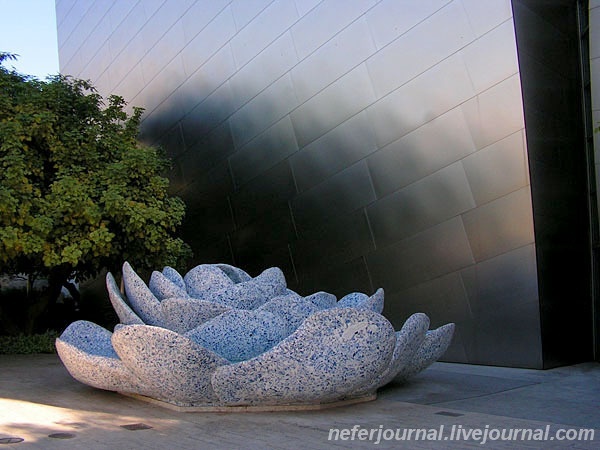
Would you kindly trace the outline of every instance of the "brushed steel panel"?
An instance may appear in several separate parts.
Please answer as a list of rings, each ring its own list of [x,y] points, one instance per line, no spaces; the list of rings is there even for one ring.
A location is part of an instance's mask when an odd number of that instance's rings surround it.
[[[323,0],[295,0],[296,8],[298,11],[301,17],[305,15],[318,5]]]
[[[192,121],[182,123],[182,130],[185,144],[189,150],[184,157],[190,159],[184,159],[184,171],[188,180],[191,181],[201,177],[202,172],[226,160],[227,158],[234,150],[233,141],[227,121],[207,134],[196,133],[197,129]],[[192,127],[186,129],[186,124]]]
[[[391,93],[367,109],[377,136],[378,145],[382,147],[439,116],[474,96],[474,91],[465,66],[460,55],[453,55]]]
[[[394,40],[426,19],[452,0],[422,0],[417,2],[410,0],[383,0],[365,14],[378,49],[381,49]]]
[[[482,148],[515,132],[524,128],[524,121],[520,79],[518,75],[515,75],[461,105],[465,117],[477,148]]]
[[[481,205],[528,185],[528,165],[526,152],[524,144],[524,131],[519,131],[475,153],[464,158],[462,162],[477,205]]]
[[[57,0],[55,3],[55,9],[57,24],[58,28],[63,28],[63,25],[67,25],[65,21],[70,13],[71,9],[78,3],[83,3],[81,2],[77,2],[74,0]],[[65,30],[68,30],[69,28],[65,26]]]
[[[142,72],[146,84],[142,92],[144,92],[144,105],[147,113],[152,113],[155,108],[162,103],[167,102],[171,108],[171,114],[180,118],[187,113],[187,96],[178,89],[185,79],[185,75],[181,58],[177,55],[162,69],[153,78],[148,78],[144,69],[144,62],[142,62]]]
[[[255,177],[260,175],[265,171],[290,155],[295,152],[298,148],[290,118],[287,116],[262,133],[233,154],[229,159],[232,173],[236,186],[240,186]]]
[[[463,270],[461,274],[468,296],[476,328],[472,363],[509,365],[513,366],[541,368],[542,361],[536,261],[534,245],[527,245]]]
[[[463,282],[459,272],[455,272],[442,276],[401,291],[385,295],[385,305],[383,313],[392,323],[398,331],[410,315],[419,312],[427,314],[430,319],[430,329],[436,328],[450,322],[456,323],[455,334],[450,347],[445,354],[446,358],[456,362],[469,362],[469,356],[472,352],[472,346],[475,330],[474,318]]]
[[[249,23],[268,6],[274,1],[272,0],[234,0],[233,2],[229,1],[231,4],[232,14],[235,19],[237,30],[241,29]]]
[[[377,97],[380,98],[419,75],[454,53],[474,39],[466,14],[460,2],[453,2],[444,7],[381,50],[368,60],[367,65],[374,84]]]
[[[287,244],[295,239],[294,226],[287,208],[285,204],[283,209],[275,208],[267,210],[264,215],[260,216],[255,220],[234,231],[231,236],[231,244],[236,264],[257,275],[269,267],[278,267],[282,269],[288,282],[295,280],[294,272]],[[265,232],[267,228],[269,232]]]
[[[591,71],[593,78],[593,83],[598,83],[600,76],[600,58],[594,58],[590,63],[591,67]],[[599,108],[600,102],[600,88],[596,88],[592,89],[592,103],[595,108]],[[597,125],[598,121],[595,122]]]
[[[252,100],[232,115],[230,119],[231,127],[236,148],[239,148],[273,124],[282,118],[297,106],[297,100],[289,74],[284,76],[271,85]]]
[[[156,12],[161,8],[163,4],[165,4],[166,0],[144,0],[142,3],[144,7],[144,10],[149,21]],[[154,19],[158,21],[158,17]]]
[[[191,42],[200,32],[204,31],[206,27],[214,27],[213,22],[218,22],[218,18],[229,4],[230,0],[213,0],[209,1],[201,0],[196,0],[183,15],[180,20],[186,37],[186,42]],[[232,17],[231,11],[228,16]],[[208,33],[207,36],[209,36],[213,33]],[[215,46],[211,45],[214,51]]]
[[[288,201],[295,195],[295,189],[293,177],[291,170],[287,161],[284,161],[271,168],[239,188],[231,197],[231,202],[234,213],[237,226],[242,226],[266,214],[269,210],[274,209],[278,211],[284,211],[284,215],[290,216]]]
[[[563,18],[573,13],[575,9],[569,2],[564,2],[561,6],[560,2],[547,2],[543,8],[529,6],[525,3],[520,1],[513,1],[514,14],[517,28],[528,31],[519,35],[519,45],[521,53],[529,55],[542,64],[553,68],[554,71],[567,75],[573,67],[565,63],[569,56],[573,55],[570,45],[570,40],[562,27],[569,22]],[[559,21],[550,16],[557,13],[563,16]],[[558,12],[551,11],[558,7]]]
[[[229,83],[225,83],[197,105],[183,118],[182,123],[186,134],[191,133],[197,136],[201,136],[220,126],[232,113],[234,109],[235,99]],[[183,103],[186,99],[187,89],[182,88],[180,94]],[[193,98],[188,98],[187,100],[193,100]],[[189,108],[186,104],[185,109]]]
[[[160,145],[170,159],[173,159],[185,152],[186,149],[184,144],[183,137],[181,130],[181,125],[179,121],[174,127],[160,137]]]
[[[368,157],[367,161],[377,196],[381,198],[390,193],[424,177],[474,152],[475,148],[466,122],[460,108],[455,108],[400,138]]]
[[[315,224],[314,228],[301,231],[296,242],[292,246],[292,252],[294,256],[294,262],[298,271],[303,272],[318,270],[327,270],[328,267],[353,260],[375,249],[366,217],[363,210],[345,215],[340,215]]]
[[[292,77],[299,101],[304,102],[321,90],[348,72],[369,57],[375,50],[366,21],[362,19],[358,19],[305,59],[291,71]]]
[[[380,248],[375,252],[367,255],[367,262],[374,286],[381,287],[389,293],[396,292],[472,265],[474,261],[464,227],[460,218],[454,218],[416,235],[401,241],[391,246]]]
[[[230,174],[227,160],[223,160],[219,162],[217,157],[211,153],[209,148],[201,148],[195,147],[177,158],[174,162],[178,167],[178,170],[186,187],[192,183],[196,193],[202,195],[218,196],[225,194],[231,196],[234,190],[233,183]],[[206,153],[212,158],[213,164],[204,163]]]
[[[193,186],[179,194],[186,204],[186,216],[185,220],[186,224],[194,224],[194,228],[189,228],[190,232],[201,234],[205,238],[211,237],[218,239],[228,233],[232,232],[235,228],[227,195],[223,193],[216,195],[214,193],[197,195]]]
[[[464,58],[466,66],[474,85],[476,92],[481,92],[510,77],[519,71],[514,27],[512,20],[507,21],[479,39],[465,47],[461,52]]]
[[[90,79],[94,83],[97,78],[101,75],[112,62],[112,56],[107,42],[104,40],[104,44],[94,49],[92,55],[89,60],[85,63],[84,67],[81,71],[81,78],[86,79]]]
[[[316,186],[297,196],[292,202],[292,210],[299,232],[302,232],[318,223],[322,222],[333,216],[348,214],[366,205],[375,200],[375,195],[373,191],[366,164],[364,161],[353,165]]]
[[[185,42],[185,38],[181,24],[177,22],[157,41],[155,45],[148,49],[142,60],[142,65],[145,79],[151,80],[179,53]],[[185,79],[185,70],[178,78],[182,81]]]
[[[237,67],[241,68],[272,43],[279,36],[287,30],[298,18],[298,14],[296,10],[295,5],[292,1],[274,1],[257,15],[254,19],[241,29],[238,27],[238,32],[230,41]],[[235,15],[235,7],[233,10]]]
[[[217,52],[199,67],[192,75],[187,78],[182,87],[189,95],[189,102],[198,104],[218,88],[226,82],[235,71],[235,65],[230,47],[226,45]],[[197,61],[189,61],[189,55],[181,54],[186,73],[189,74],[190,67],[194,67]]]
[[[200,31],[192,38],[188,38],[186,46],[182,48],[181,53],[184,63],[186,74],[190,76],[224,46],[235,34],[235,24],[231,13],[230,8],[226,8],[215,17]],[[220,81],[225,81],[226,78]],[[188,17],[187,14],[184,18]]]
[[[374,293],[363,258],[357,258],[355,260],[330,266],[324,270],[318,270],[307,272],[298,272],[298,276],[300,280],[299,289],[299,293],[306,296],[316,292],[323,291],[334,294],[339,299],[352,292],[361,292],[370,295]]]
[[[120,0],[118,1],[113,1],[109,11],[109,15],[110,23],[112,30],[115,31],[126,18],[129,21],[133,17],[128,17],[132,10],[138,5],[139,1],[137,0]]]
[[[219,263],[223,263],[235,265],[231,251],[229,240],[227,236],[211,237],[201,235],[196,233],[195,226],[193,222],[184,223],[183,239],[194,249],[194,253],[189,263],[190,268],[202,264]]]
[[[533,218],[530,189],[526,187],[472,210],[463,215],[464,224],[474,256],[478,262],[534,242]]]
[[[376,202],[367,208],[367,212],[377,247],[384,247],[456,216],[475,207],[475,203],[461,162],[457,162],[394,193]]]
[[[291,28],[299,59],[302,60],[371,8],[377,2],[374,0],[329,0],[322,2],[304,16],[295,24]]]
[[[142,2],[138,2],[121,22],[115,28],[109,39],[109,44],[113,55],[117,56],[126,48],[129,43],[145,24],[147,19]]]
[[[511,0],[461,0],[468,16],[471,27],[478,37],[483,35],[501,23],[511,18],[512,14]]]
[[[230,81],[237,101],[237,105],[241,106],[258,94],[292,68],[296,64],[297,59],[290,32],[286,32],[278,38],[263,51],[252,59],[231,78]]]
[[[292,156],[290,160],[299,192],[304,191],[349,166],[373,152],[376,148],[375,138],[369,122],[366,117],[366,113],[362,112],[348,120],[313,142]]]
[[[125,77],[115,81],[111,72],[112,71],[107,71],[107,73],[113,83],[110,94],[115,94],[120,95],[127,101],[133,100],[139,94],[146,84],[146,81],[142,72],[142,66],[138,63]],[[137,101],[133,104],[140,106]]]
[[[91,60],[98,60],[98,53],[106,44],[112,32],[112,28],[109,21],[104,15],[107,13],[106,9],[96,10],[91,13],[98,14],[94,25],[90,24],[93,27],[83,43],[80,51],[86,55]],[[110,59],[104,61],[103,69],[110,64]]]
[[[590,2],[589,21],[590,26],[589,29],[589,47],[590,59],[592,60],[600,57],[600,27],[597,25],[600,24],[600,4],[593,8]],[[596,71],[591,72],[596,75],[600,72]],[[597,93],[598,89],[596,88],[592,90]],[[598,108],[598,102],[593,104]]]
[[[316,139],[362,110],[375,100],[373,89],[365,64],[362,64],[350,72],[300,106],[291,113],[292,119],[300,147],[304,146]]]

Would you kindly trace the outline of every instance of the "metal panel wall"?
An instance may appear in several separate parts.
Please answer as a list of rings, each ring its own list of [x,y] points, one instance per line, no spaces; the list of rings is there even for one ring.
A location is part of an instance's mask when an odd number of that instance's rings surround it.
[[[103,94],[118,93],[135,105],[146,107],[142,138],[163,145],[174,159],[173,189],[189,203],[184,237],[193,244],[196,263],[217,261],[237,264],[254,274],[273,264],[284,268],[290,287],[304,294],[323,289],[340,296],[352,291],[372,292],[381,285],[386,291],[386,314],[398,329],[412,312],[426,311],[435,327],[449,321],[457,322],[457,335],[445,358],[453,361],[531,367],[542,367],[535,245],[520,80],[510,0],[277,0],[273,1],[159,0],[125,1],[57,0],[61,72],[91,79]]]

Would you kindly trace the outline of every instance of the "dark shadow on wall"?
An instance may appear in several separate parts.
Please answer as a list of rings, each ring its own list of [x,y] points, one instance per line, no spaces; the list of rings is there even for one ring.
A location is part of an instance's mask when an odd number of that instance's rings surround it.
[[[328,141],[329,154],[298,162],[303,149],[281,155],[276,141],[256,151],[271,158],[267,160],[246,155],[243,146],[237,149],[228,121],[208,119],[228,116],[216,103],[185,114],[179,105],[164,106],[143,121],[143,140],[162,145],[174,162],[170,175],[173,193],[182,197],[188,207],[182,234],[195,253],[193,264],[224,262],[238,266],[255,276],[268,267],[277,266],[283,270],[290,288],[304,295],[323,290],[341,297],[351,292],[373,293],[380,286],[386,290],[385,314],[398,330],[411,313],[424,310],[431,318],[433,328],[451,321],[458,324],[455,341],[447,353],[447,361],[538,367],[540,359],[537,285],[534,271],[523,271],[519,268],[531,266],[532,244],[481,265],[476,262],[460,216],[465,200],[457,194],[456,181],[451,168],[448,176],[434,179],[435,192],[459,208],[438,208],[439,203],[426,201],[427,189],[413,197],[382,191],[364,154],[346,150],[351,143],[343,138]],[[402,171],[412,177],[424,169],[417,150],[402,160]],[[373,134],[367,126],[358,124],[352,132],[355,136]],[[501,281],[494,277],[494,271],[502,270]],[[484,283],[491,283],[500,288],[491,291]],[[377,214],[383,218],[377,227]],[[407,186],[419,178],[405,181]],[[510,228],[510,222],[498,224]]]

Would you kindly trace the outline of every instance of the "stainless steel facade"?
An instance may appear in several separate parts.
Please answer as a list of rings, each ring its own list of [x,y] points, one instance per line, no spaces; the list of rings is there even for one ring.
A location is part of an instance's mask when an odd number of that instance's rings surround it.
[[[162,145],[173,159],[172,188],[189,206],[183,237],[194,246],[195,262],[229,262],[255,273],[274,265],[283,268],[291,288],[305,294],[321,289],[340,295],[353,291],[373,292],[378,286],[386,289],[386,314],[398,328],[413,311],[427,312],[434,326],[453,320],[457,325],[457,335],[445,358],[450,361],[543,368],[544,356],[537,239],[534,214],[520,65],[511,0],[138,0],[56,0],[61,73],[92,80],[102,94],[120,94],[133,105],[145,107],[143,140]]]

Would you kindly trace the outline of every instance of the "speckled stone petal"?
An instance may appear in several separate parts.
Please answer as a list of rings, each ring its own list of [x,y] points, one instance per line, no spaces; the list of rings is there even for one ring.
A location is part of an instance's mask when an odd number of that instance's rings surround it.
[[[365,294],[356,292],[349,294],[344,297],[337,303],[337,307],[353,307],[359,309],[367,309],[381,314],[384,306],[384,291],[380,288],[370,297]]]
[[[214,294],[230,287],[234,286],[234,282],[227,276],[227,274],[217,267],[208,264],[204,264],[195,267],[188,272],[184,277],[187,293],[192,297],[204,300],[210,300]]]
[[[112,274],[109,272],[106,276],[106,285],[110,301],[122,324],[144,324],[143,320],[133,311],[122,296],[120,291]]]
[[[198,345],[182,335],[163,328],[140,325],[123,326],[112,335],[112,343],[115,350],[127,368],[136,374],[152,391],[152,397],[181,406],[187,406],[199,403],[211,403],[216,399],[210,382],[212,373],[218,367],[229,363],[225,359]]]
[[[337,299],[335,295],[325,292],[322,291],[315,293],[304,298],[311,302],[321,310],[335,307],[337,303]]]
[[[156,297],[160,301],[167,298],[177,297],[179,298],[188,297],[187,291],[174,283],[162,273],[154,270],[149,281],[148,286],[150,290]]]
[[[228,264],[218,263],[213,265],[218,268],[224,272],[235,284],[240,283],[248,281],[252,279],[250,275],[243,270],[234,266]]]
[[[111,343],[111,332],[93,323],[86,321],[76,321],[69,325],[56,341],[56,347],[58,355],[70,374],[79,381],[85,384],[101,389],[147,395],[149,392],[135,375],[127,369],[114,350]]]
[[[282,317],[288,326],[287,334],[290,334],[298,328],[306,318],[322,309],[309,300],[294,293],[287,295],[276,297],[261,306],[257,311],[268,311]]]
[[[284,295],[287,290],[287,284],[283,272],[278,267],[272,267],[265,270],[259,275],[252,280],[259,286],[259,287],[267,298],[271,298],[275,296]]]
[[[211,319],[231,309],[230,307],[216,303],[184,297],[185,298],[170,298],[162,301],[161,305],[164,317],[164,327],[181,334],[185,333],[201,325]]]
[[[160,326],[162,325],[162,312],[159,301],[154,295],[143,281],[126,261],[123,265],[123,280],[125,288],[125,292],[130,305],[133,310],[146,324]]]
[[[380,288],[370,297],[361,305],[358,307],[361,308],[368,309],[381,314],[383,310],[384,306],[384,289]]]
[[[249,281],[236,284],[213,295],[209,300],[226,305],[236,309],[252,310],[258,308],[272,298],[276,296],[284,295],[287,291],[285,278],[281,270],[277,268],[271,268],[264,271],[257,277]]]
[[[267,351],[287,336],[287,323],[279,316],[267,311],[232,310],[218,316],[186,334],[191,340],[231,361],[240,361],[252,358]]]
[[[298,330],[270,351],[250,360],[217,368],[212,378],[213,388],[222,402],[227,405],[275,404],[325,402],[352,395],[357,389],[383,372],[388,365],[393,353],[396,339],[392,325],[382,316],[371,311],[347,308],[318,311],[306,319]]]
[[[186,289],[185,283],[183,278],[177,270],[169,266],[165,266],[162,271],[163,275],[167,278],[173,283],[180,288],[185,291]]]
[[[417,313],[410,316],[406,321],[401,330],[396,332],[396,343],[392,359],[385,371],[364,389],[365,392],[371,392],[393,380],[398,374],[402,374],[411,364],[411,362],[424,340],[430,323],[428,316],[422,313]]]
[[[454,333],[455,327],[455,323],[450,323],[435,329],[427,332],[421,345],[411,360],[405,371],[396,376],[396,379],[403,380],[415,375],[428,367],[442,356],[450,345]]]
[[[369,296],[363,293],[357,292],[352,293],[348,294],[340,299],[337,304],[338,307],[356,307],[362,304],[368,300]]]

